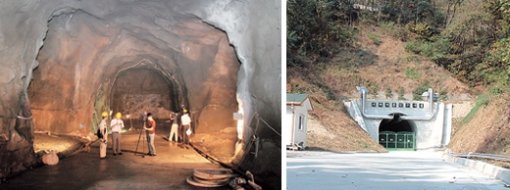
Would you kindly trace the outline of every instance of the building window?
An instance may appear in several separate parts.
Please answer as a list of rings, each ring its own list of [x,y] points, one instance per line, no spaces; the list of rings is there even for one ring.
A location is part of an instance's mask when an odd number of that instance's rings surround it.
[[[299,115],[298,122],[298,128],[299,130],[303,130],[304,128],[304,115]]]

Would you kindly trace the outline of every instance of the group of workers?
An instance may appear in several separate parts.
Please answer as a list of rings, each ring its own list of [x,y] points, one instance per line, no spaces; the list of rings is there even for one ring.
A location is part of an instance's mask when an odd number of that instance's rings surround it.
[[[178,142],[180,143],[189,144],[189,137],[192,133],[191,126],[191,119],[187,109],[183,108],[181,114],[173,113],[170,114],[170,123],[171,127],[170,132],[168,139],[170,141]],[[122,115],[119,111],[115,115],[114,119],[112,119],[110,123],[112,142],[112,148],[114,156],[119,155],[123,155],[120,147],[120,132],[124,127],[124,123],[122,119]],[[156,129],[156,122],[151,113],[145,113],[144,116],[144,124],[143,129],[145,130],[147,143],[148,147],[148,151],[147,155],[152,156],[156,156],[156,150],[154,145],[154,141]],[[106,153],[108,136],[107,125],[107,120],[109,115],[107,112],[103,112],[101,121],[98,129],[97,134],[100,144],[100,152],[99,150],[100,158],[102,159],[106,158]],[[178,121],[177,117],[180,121],[180,126]]]

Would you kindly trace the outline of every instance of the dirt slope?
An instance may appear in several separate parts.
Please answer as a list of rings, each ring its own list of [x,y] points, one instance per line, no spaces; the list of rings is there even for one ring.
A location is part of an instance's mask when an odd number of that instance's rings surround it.
[[[460,124],[454,131],[449,147],[453,152],[462,153],[473,152],[503,154],[510,155],[510,95],[502,95],[502,96],[493,98],[486,106],[481,107],[471,121],[464,125]]]
[[[368,26],[360,26],[360,30],[357,48],[345,48],[326,63],[317,63],[311,68],[287,68],[287,91],[306,93],[310,95],[315,110],[311,113],[312,119],[309,123],[308,140],[310,147],[335,151],[375,151],[380,152],[385,150],[367,135],[349,116],[345,111],[341,101],[345,99],[356,98],[358,95],[355,87],[360,85],[368,86],[369,90],[376,91],[380,94],[390,88],[396,99],[396,92],[402,87],[408,95],[418,86],[427,81],[434,89],[447,91],[452,95],[468,92],[468,87],[451,76],[449,72],[423,57],[407,53],[405,49],[405,43],[393,37],[381,27]],[[375,43],[373,39],[377,39],[378,43]]]

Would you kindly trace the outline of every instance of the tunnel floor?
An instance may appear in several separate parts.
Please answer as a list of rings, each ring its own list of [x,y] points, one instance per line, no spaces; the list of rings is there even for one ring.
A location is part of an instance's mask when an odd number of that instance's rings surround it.
[[[55,166],[46,166],[33,169],[11,179],[8,182],[1,185],[1,189],[201,189],[187,184],[184,180],[189,176],[191,176],[194,168],[219,168],[219,166],[211,163],[192,149],[164,140],[162,136],[158,134],[155,140],[155,144],[158,156],[152,157],[145,156],[144,158],[134,153],[139,135],[138,131],[131,131],[121,135],[121,147],[124,155],[114,156],[111,150],[111,144],[108,145],[107,158],[103,160],[99,159],[99,150],[97,142],[93,144],[89,152],[82,152],[73,156],[60,160],[59,164]],[[138,152],[142,152],[142,143],[139,143]],[[229,189],[227,188],[214,188],[217,189]],[[147,153],[147,147],[143,148]]]
[[[59,136],[47,134],[48,133],[35,133],[34,136],[34,151],[37,153],[43,151],[54,151],[61,154],[67,154],[77,150],[78,149],[82,146],[84,142],[78,138],[76,137],[67,136],[63,136],[59,135]]]

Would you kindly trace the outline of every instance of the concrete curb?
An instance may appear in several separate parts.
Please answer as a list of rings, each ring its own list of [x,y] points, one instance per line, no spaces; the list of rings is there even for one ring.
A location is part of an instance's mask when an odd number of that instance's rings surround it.
[[[445,161],[463,166],[473,169],[486,175],[502,181],[507,184],[510,184],[510,169],[508,169],[497,166],[481,161],[455,157],[448,155],[449,156],[445,156]]]

